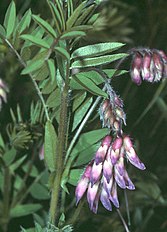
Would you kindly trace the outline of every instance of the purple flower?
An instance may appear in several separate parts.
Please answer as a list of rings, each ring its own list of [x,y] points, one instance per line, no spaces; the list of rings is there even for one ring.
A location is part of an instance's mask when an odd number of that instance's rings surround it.
[[[125,157],[135,166],[142,170],[146,169],[145,168],[144,164],[141,162],[136,154],[129,136],[125,135],[121,137],[117,137],[112,141],[111,136],[107,135],[103,140],[100,146],[95,155],[95,158],[89,163],[82,176],[76,188],[76,198],[77,204],[83,196],[87,189],[87,199],[89,206],[90,210],[97,214],[98,204],[99,200],[105,208],[110,211],[112,210],[112,202],[115,207],[119,207],[119,203],[117,193],[117,184],[120,188],[125,189],[134,190],[135,187],[130,178],[126,170],[124,163]]]

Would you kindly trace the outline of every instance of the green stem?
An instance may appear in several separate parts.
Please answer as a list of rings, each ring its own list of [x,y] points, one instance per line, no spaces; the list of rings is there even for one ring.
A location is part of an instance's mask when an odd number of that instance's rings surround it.
[[[126,190],[124,190],[124,194],[125,200],[126,210],[128,221],[128,226],[130,227],[131,226],[131,222],[129,209],[129,205],[128,198]]]
[[[45,113],[47,120],[50,120],[47,108],[47,104],[46,106],[45,101],[39,88],[32,74],[30,73],[29,75],[34,86],[41,101],[43,105]],[[10,42],[8,39],[5,39],[5,41],[7,44],[11,49],[17,57],[22,66],[24,67],[28,66],[26,64],[20,55]]]
[[[126,232],[130,232],[130,231],[121,213],[119,209],[117,209],[117,212],[121,220]]]
[[[8,167],[6,167],[4,171],[4,183],[3,200],[3,210],[2,227],[4,232],[8,231],[7,230],[8,225],[9,221],[9,213],[10,207],[9,208],[10,199],[10,195],[11,181],[11,177],[10,172]]]
[[[61,101],[60,118],[58,136],[58,147],[57,151],[56,168],[56,175],[54,180],[51,198],[50,209],[50,213],[51,223],[54,224],[59,212],[58,207],[58,202],[59,196],[61,189],[61,181],[63,170],[64,164],[63,160],[65,152],[66,146],[65,147],[66,142],[67,132],[68,112],[69,84],[69,66],[67,63],[66,70],[66,80],[61,96]]]

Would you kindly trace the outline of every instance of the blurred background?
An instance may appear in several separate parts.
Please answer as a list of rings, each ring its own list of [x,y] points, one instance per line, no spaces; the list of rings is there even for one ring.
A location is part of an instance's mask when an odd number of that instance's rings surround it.
[[[153,84],[143,82],[141,86],[137,86],[131,82],[129,73],[113,79],[113,84],[114,88],[124,101],[124,106],[127,117],[127,126],[124,131],[133,138],[141,159],[147,167],[146,171],[142,172],[134,168],[130,168],[130,174],[136,186],[136,190],[132,192],[127,192],[129,202],[130,220],[130,231],[137,232],[167,232],[167,148],[167,87],[166,82],[162,82]],[[126,0],[103,0],[97,10],[101,13],[101,17],[94,23],[94,29],[87,37],[84,42],[86,44],[108,41],[120,42],[127,43],[123,50],[125,52],[134,47],[146,47],[160,49],[167,53],[167,34],[166,30],[167,20],[167,0],[142,0],[138,1]],[[32,85],[28,78],[19,77],[20,69],[16,59],[8,51],[5,56],[0,54],[0,75],[8,85],[10,90],[8,97],[8,104],[3,105],[3,110],[0,115],[0,129],[3,134],[5,126],[12,120],[9,111],[9,107],[15,108],[18,101],[25,118],[28,118],[29,106],[32,100],[37,98]],[[115,209],[111,212],[107,212],[104,208],[99,207],[98,215],[93,215],[89,210],[87,204],[85,204],[78,219],[76,227],[76,231],[99,232],[121,232],[125,231]],[[30,7],[33,13],[39,14],[46,19],[51,17],[45,0],[15,0],[17,11],[21,16]],[[12,220],[9,231],[19,231],[20,225],[24,225],[24,227],[31,227],[33,224],[32,216]],[[0,0],[0,23],[3,23],[4,15],[8,6],[11,1],[5,0]],[[120,210],[124,216],[125,220],[128,221],[128,217],[126,213],[125,200],[124,195],[120,192],[119,196],[121,204]],[[130,65],[130,61],[126,61],[121,68],[129,69]],[[99,122],[92,127],[95,129],[101,127]],[[44,205],[48,210],[48,201],[44,200]],[[69,186],[72,195],[75,187]],[[69,195],[69,201],[71,200]]]

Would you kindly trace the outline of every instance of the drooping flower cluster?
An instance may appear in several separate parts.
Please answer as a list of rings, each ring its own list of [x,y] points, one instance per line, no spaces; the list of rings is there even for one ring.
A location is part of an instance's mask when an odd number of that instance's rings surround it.
[[[77,204],[83,196],[87,189],[87,200],[89,204],[90,210],[97,214],[99,199],[103,205],[107,210],[111,211],[112,207],[111,203],[113,203],[115,207],[119,208],[119,203],[117,193],[117,186],[123,189],[135,190],[135,186],[130,179],[126,170],[125,163],[125,158],[132,164],[139,169],[144,170],[145,166],[139,159],[134,149],[133,145],[129,136],[125,135],[118,137],[114,139],[109,135],[103,139],[100,147],[97,151],[94,159],[89,163],[84,172],[77,186],[76,190],[76,194]]]
[[[1,112],[2,104],[2,99],[6,104],[7,100],[7,92],[9,91],[7,86],[1,78],[0,79],[0,110]]]
[[[136,49],[132,50],[133,58],[131,68],[131,75],[132,81],[139,85],[142,83],[142,80],[153,83],[153,82],[157,82],[161,80],[162,79],[167,78],[167,57],[165,53],[163,51],[155,49],[146,49],[140,48],[142,49]]]

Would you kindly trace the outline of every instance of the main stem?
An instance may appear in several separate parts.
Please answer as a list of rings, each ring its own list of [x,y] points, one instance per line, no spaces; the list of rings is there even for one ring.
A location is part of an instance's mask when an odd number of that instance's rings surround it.
[[[69,68],[67,63],[66,78],[65,83],[61,96],[61,102],[60,119],[59,123],[58,140],[57,158],[56,161],[56,175],[54,180],[51,198],[50,209],[50,213],[51,223],[54,224],[59,212],[58,206],[58,202],[59,196],[61,189],[61,180],[63,171],[64,163],[63,159],[64,157],[66,141],[67,133],[68,112],[68,104],[69,84]]]

